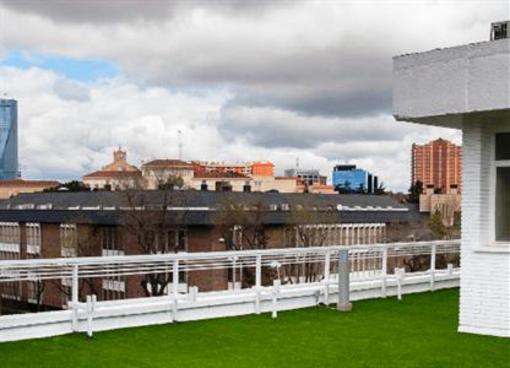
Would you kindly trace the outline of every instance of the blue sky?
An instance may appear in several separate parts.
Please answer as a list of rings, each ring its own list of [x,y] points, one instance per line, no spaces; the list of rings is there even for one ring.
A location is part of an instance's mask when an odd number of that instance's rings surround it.
[[[82,58],[81,59],[61,56],[54,54],[47,54],[34,51],[24,50],[10,50],[6,56],[0,59],[0,66],[6,66],[15,67],[21,69],[27,69],[34,67],[53,71],[68,78],[82,82],[92,82],[98,79],[109,78],[113,77],[119,74],[119,69],[116,65],[109,61],[100,59]]]

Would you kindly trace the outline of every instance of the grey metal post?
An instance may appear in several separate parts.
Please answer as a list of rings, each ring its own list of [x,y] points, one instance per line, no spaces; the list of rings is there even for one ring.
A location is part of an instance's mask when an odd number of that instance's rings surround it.
[[[79,287],[78,268],[78,264],[74,264],[72,270],[72,294],[71,298],[72,304],[71,309],[72,307],[72,328],[75,333],[78,329],[78,313],[79,291]]]
[[[435,287],[435,282],[436,262],[436,258],[437,248],[436,244],[433,244],[432,247],[431,251],[430,270],[430,287],[431,291],[434,291]]]
[[[338,264],[338,295],[337,310],[342,311],[352,311],[352,305],[349,300],[349,275],[350,271],[349,266],[349,253],[348,249],[343,249],[339,251]]]
[[[179,261],[180,260],[176,259],[173,261],[172,272],[173,272],[172,279],[172,297],[173,301],[172,308],[172,317],[174,321],[176,320],[178,307],[178,296],[179,274]]]
[[[256,314],[260,314],[261,312],[260,300],[260,296],[262,280],[262,258],[260,254],[259,253],[256,257],[256,272],[255,293],[255,310]]]
[[[383,251],[382,258],[382,288],[381,293],[383,298],[387,298],[387,276],[388,256],[388,249],[386,246]]]

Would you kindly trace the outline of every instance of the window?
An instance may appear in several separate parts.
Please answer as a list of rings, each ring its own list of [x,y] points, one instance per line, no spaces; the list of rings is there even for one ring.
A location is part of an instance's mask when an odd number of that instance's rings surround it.
[[[14,222],[0,222],[0,260],[15,260],[20,259],[20,241],[19,224]],[[0,297],[15,300],[20,300],[21,292],[21,282],[4,282],[0,290]]]
[[[26,223],[26,235],[27,249],[27,253],[33,256],[38,256],[41,252],[41,231],[40,224],[36,223]]]
[[[78,253],[78,248],[77,229],[75,224],[60,224],[60,234],[61,256],[64,257],[77,257]]]
[[[497,167],[496,176],[496,241],[510,241],[510,167]]]
[[[510,160],[510,133],[498,133],[495,140],[496,142],[496,159],[497,161],[506,160]]]
[[[120,237],[120,232],[117,231],[117,227],[113,226],[100,226],[100,235],[102,251],[103,256],[121,256],[125,254],[124,252],[123,243]],[[115,275],[115,276],[104,277],[102,280],[102,300],[116,300],[125,298],[125,291],[126,285],[124,276]]]
[[[117,232],[117,228],[114,226],[102,226],[100,229],[100,235],[102,247],[102,252],[103,256],[120,256],[125,255],[122,241],[119,237],[120,234]]]
[[[183,252],[187,251],[187,231],[184,229],[176,229],[174,230],[170,230],[165,233],[164,242],[162,245],[164,247],[160,250],[164,253]]]
[[[497,133],[495,139],[495,177],[495,220],[495,241],[506,242],[510,241],[510,133]]]
[[[44,286],[43,282],[41,281],[28,281],[27,284],[27,300],[29,303],[36,304],[41,304],[43,300]]]

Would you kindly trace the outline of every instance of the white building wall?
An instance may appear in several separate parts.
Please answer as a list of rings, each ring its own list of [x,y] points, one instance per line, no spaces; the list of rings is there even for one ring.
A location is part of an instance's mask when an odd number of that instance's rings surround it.
[[[393,112],[397,120],[459,128],[463,130],[463,184],[462,207],[461,289],[459,331],[510,337],[510,244],[494,242],[495,221],[494,132],[510,132],[510,39],[503,39],[401,56],[394,58],[394,74]]]
[[[510,38],[502,40],[478,43],[395,57],[394,65],[393,111],[396,119],[414,121],[420,117],[440,117],[447,114],[459,114],[471,112],[507,109],[510,105],[510,85],[507,78],[510,73],[509,55],[510,51]],[[445,119],[441,118],[437,120],[437,125],[445,125]]]
[[[510,336],[510,247],[490,247],[492,224],[490,213],[491,183],[489,179],[491,174],[490,164],[493,151],[492,136],[486,123],[464,122],[463,131],[463,148],[464,162],[463,173],[462,224],[460,311],[459,331],[502,336]]]

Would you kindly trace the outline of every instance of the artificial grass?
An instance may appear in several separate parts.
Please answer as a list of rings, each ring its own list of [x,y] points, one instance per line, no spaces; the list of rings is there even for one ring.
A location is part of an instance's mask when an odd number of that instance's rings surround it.
[[[37,340],[0,344],[0,364],[1,368],[14,367],[124,367],[279,367],[478,367],[510,367],[510,339],[456,333],[458,314],[458,289],[405,296],[401,303],[393,298],[355,302],[352,313],[340,313],[333,309],[319,307],[280,313],[277,320],[272,320],[269,315],[249,316],[111,331],[97,333],[92,340],[81,334]]]

